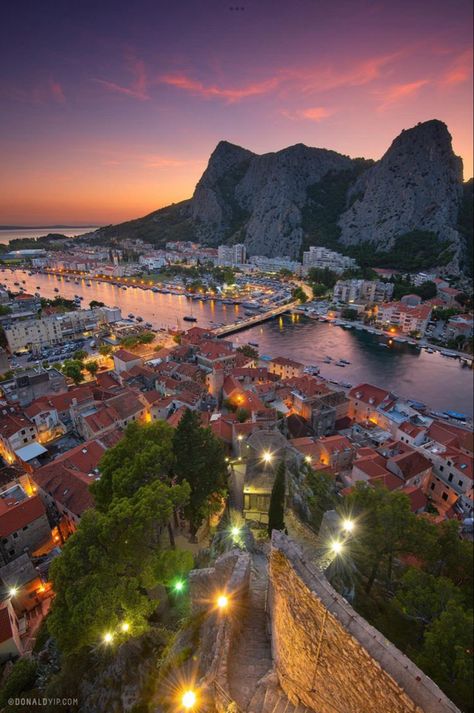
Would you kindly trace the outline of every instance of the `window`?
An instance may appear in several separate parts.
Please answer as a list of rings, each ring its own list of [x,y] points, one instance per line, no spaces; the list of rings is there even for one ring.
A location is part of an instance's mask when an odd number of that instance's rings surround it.
[[[444,466],[441,465],[439,468],[442,473],[444,470]]]
[[[442,495],[442,499],[446,501],[448,500],[448,494],[445,492],[443,492]]]
[[[430,489],[433,490],[435,489],[435,483],[431,483]]]
[[[451,472],[448,478],[448,481],[451,482],[452,482],[453,478],[453,474]]]
[[[18,538],[18,533],[16,532],[13,533],[13,537],[14,539]]]
[[[459,486],[463,486],[463,480],[459,480],[458,483]]]

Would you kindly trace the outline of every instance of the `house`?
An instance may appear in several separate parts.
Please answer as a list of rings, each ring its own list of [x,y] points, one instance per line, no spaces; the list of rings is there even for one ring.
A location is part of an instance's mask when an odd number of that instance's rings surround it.
[[[22,655],[23,649],[20,637],[19,625],[17,617],[11,601],[11,596],[0,602],[0,663],[14,659]]]
[[[432,307],[430,304],[412,305],[401,302],[388,302],[378,306],[376,318],[379,326],[394,332],[398,331],[405,334],[415,334],[424,335],[431,315]]]
[[[447,286],[438,287],[438,295],[443,301],[447,307],[458,306],[459,303],[457,302],[456,297],[461,294],[462,294],[462,290],[458,290],[458,289]]]
[[[350,468],[355,456],[355,448],[346,436],[338,435],[326,436],[320,437],[317,441],[317,451],[320,465],[329,467],[334,472],[338,472]],[[319,467],[316,463],[314,467]]]
[[[379,417],[378,409],[389,404],[392,400],[390,392],[370,384],[364,383],[352,388],[348,393],[349,403],[348,414],[351,419],[359,423],[371,422],[378,425]]]
[[[304,365],[300,363],[282,356],[278,356],[268,362],[268,370],[270,374],[275,374],[284,380],[290,379],[293,377],[299,377],[303,375],[304,371]]]
[[[82,436],[88,440],[95,438],[102,434],[107,433],[117,428],[123,429],[131,422],[141,421],[144,422],[147,417],[147,408],[146,401],[141,399],[132,389],[126,389],[125,391],[110,398],[102,404],[80,414],[77,421],[77,427]]]
[[[16,459],[15,452],[24,446],[36,440],[37,433],[35,424],[26,417],[23,412],[17,411],[13,409],[2,409],[0,416],[0,454],[7,462],[12,463]]]
[[[119,374],[125,371],[129,371],[131,369],[136,366],[141,366],[143,362],[143,358],[124,349],[120,349],[113,354],[114,366],[115,371]]]
[[[98,465],[107,448],[118,442],[119,434],[107,434],[113,438],[107,442],[105,438],[88,441],[66,452],[50,463],[37,470],[32,476],[40,497],[47,509],[51,522],[59,527],[61,535],[65,538],[76,529],[82,515],[89,508],[93,507],[93,500],[89,490],[90,484],[99,478]]]
[[[12,602],[15,612],[19,614],[30,611],[36,607],[40,602],[45,593],[46,589],[39,573],[32,561],[29,553],[24,553],[7,564],[0,567],[0,588],[7,592],[13,588],[16,590]]]
[[[411,449],[395,453],[387,458],[386,468],[403,480],[406,486],[414,486],[418,488],[426,488],[429,479],[432,473],[432,464],[423,454],[416,450]],[[385,447],[382,447],[381,451],[385,451]]]
[[[65,425],[60,420],[57,409],[48,399],[48,397],[39,397],[23,410],[25,414],[36,427],[38,442],[45,443],[52,440],[62,434],[67,430]]]
[[[42,500],[36,495],[19,501],[15,498],[19,491],[24,494],[21,488],[16,487],[14,491],[14,497],[8,497],[11,491],[7,491],[0,500],[0,560],[6,563],[14,559],[27,550],[32,552],[48,541],[51,536],[51,530]]]
[[[38,397],[61,393],[67,391],[67,381],[63,374],[53,367],[40,372],[33,372],[22,374],[15,379],[14,384],[14,390],[16,399],[21,406],[25,406],[29,404]]]
[[[217,341],[207,340],[200,342],[197,348],[198,350],[196,355],[197,363],[205,369],[211,371],[218,362],[228,369],[235,365],[236,354],[231,343],[221,340]]]

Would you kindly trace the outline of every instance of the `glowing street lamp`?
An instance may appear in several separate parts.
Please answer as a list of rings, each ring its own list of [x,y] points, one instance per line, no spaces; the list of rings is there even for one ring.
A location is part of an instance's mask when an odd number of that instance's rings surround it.
[[[305,456],[305,459],[306,463],[311,464],[312,460],[312,457],[310,455],[306,455],[308,456]]]
[[[262,458],[266,465],[267,464],[271,463],[271,462],[273,458],[272,454],[268,451],[264,451],[262,457]]]
[[[14,597],[19,593],[19,591],[18,587],[12,586],[9,590],[9,596],[13,598]]]
[[[222,594],[217,597],[217,598],[216,602],[217,606],[220,610],[224,610],[228,607],[229,601],[227,596]]]
[[[126,633],[128,632],[130,628],[130,624],[127,622],[123,622],[120,627],[121,632]]]
[[[345,519],[342,523],[342,528],[344,532],[348,533],[352,533],[354,529],[354,523],[353,521],[349,519]]]
[[[113,634],[110,632],[106,632],[103,637],[103,642],[106,644],[111,644],[113,640]]]
[[[339,541],[336,540],[331,543],[330,548],[333,554],[336,555],[340,555],[343,550],[343,544]]]
[[[237,526],[233,526],[231,529],[231,534],[233,539],[236,540],[240,535],[240,528]]]
[[[176,580],[173,585],[173,588],[175,592],[179,594],[180,593],[184,590],[184,581],[182,580]]]
[[[192,690],[188,690],[183,693],[181,700],[183,707],[189,710],[195,706],[197,699],[196,693]]]

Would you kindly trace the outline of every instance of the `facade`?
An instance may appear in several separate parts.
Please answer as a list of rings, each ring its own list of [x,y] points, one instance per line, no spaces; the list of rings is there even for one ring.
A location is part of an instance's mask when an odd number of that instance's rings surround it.
[[[22,414],[17,412],[8,412],[2,414],[0,420],[0,455],[9,463],[13,463],[16,457],[15,452],[24,446],[36,440],[37,434],[35,424],[33,423]]]
[[[393,292],[393,284],[376,281],[357,279],[349,280],[338,280],[333,291],[333,297],[336,302],[348,304],[355,303],[363,303],[376,304],[391,299]]]
[[[218,250],[217,264],[220,266],[236,266],[245,264],[246,260],[246,249],[244,244],[236,244],[234,245],[219,245]]]
[[[268,370],[270,374],[274,374],[278,376],[283,380],[292,378],[302,376],[304,371],[304,365],[300,363],[284,357],[277,357],[268,362]]]
[[[424,304],[417,306],[412,306],[399,302],[389,302],[379,306],[377,312],[377,322],[383,329],[392,329],[407,334],[415,333],[424,336],[429,320],[431,316],[432,306],[428,304]]]
[[[308,251],[303,252],[303,272],[306,274],[311,267],[322,268],[326,268],[336,273],[340,274],[347,270],[357,268],[357,264],[354,259],[323,247],[315,246],[311,246]]]
[[[10,597],[0,602],[0,663],[14,659],[22,655],[23,649],[20,638],[19,625]]]
[[[0,558],[5,564],[19,556],[27,550],[31,552],[47,542],[51,535],[51,529],[46,514],[46,510],[40,498],[36,496],[22,500],[17,504],[12,503],[7,497],[8,493],[4,493],[4,497],[0,501]]]

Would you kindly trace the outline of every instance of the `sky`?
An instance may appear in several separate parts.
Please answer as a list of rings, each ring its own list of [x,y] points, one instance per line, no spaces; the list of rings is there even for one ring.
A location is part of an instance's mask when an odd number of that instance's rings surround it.
[[[224,139],[263,154],[297,143],[332,149],[353,157],[380,158],[401,130],[435,117],[446,123],[452,135],[454,151],[464,159],[464,178],[472,177],[472,8],[469,0],[237,0],[97,0],[20,0],[4,5],[0,27],[0,225],[103,225],[141,216],[168,204],[190,197],[218,141]]]

